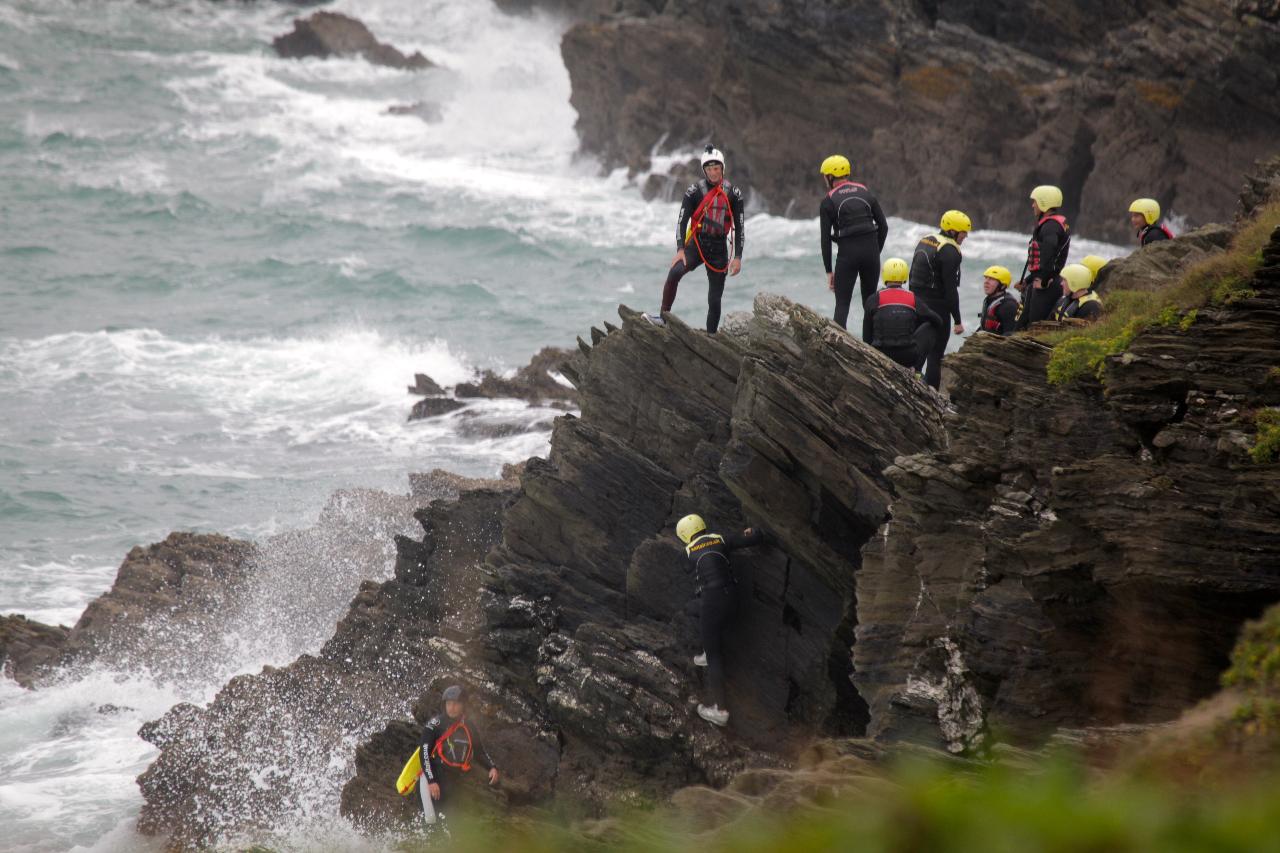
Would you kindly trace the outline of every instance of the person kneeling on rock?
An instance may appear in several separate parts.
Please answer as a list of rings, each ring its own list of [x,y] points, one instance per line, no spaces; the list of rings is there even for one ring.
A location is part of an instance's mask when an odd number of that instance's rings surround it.
[[[863,340],[899,364],[919,373],[938,338],[947,332],[945,320],[922,299],[904,287],[909,275],[909,267],[903,259],[891,258],[884,263],[883,273],[885,288],[867,298],[864,307]]]
[[[431,798],[437,803],[437,811],[444,816],[447,803],[456,803],[463,789],[464,774],[470,772],[473,759],[487,769],[489,784],[496,785],[500,776],[498,769],[481,742],[474,724],[465,718],[465,695],[462,687],[453,684],[443,692],[443,713],[434,717],[425,725],[421,742],[422,766]]]
[[[717,726],[727,726],[729,715],[725,700],[722,632],[733,612],[735,577],[728,557],[732,551],[761,544],[764,540],[763,534],[751,528],[726,537],[707,532],[705,522],[699,515],[691,514],[681,519],[676,526],[677,537],[686,545],[687,566],[694,576],[696,592],[700,600],[700,631],[704,652],[694,657],[694,663],[707,669],[706,694],[709,704],[698,704],[697,711],[700,717]]]

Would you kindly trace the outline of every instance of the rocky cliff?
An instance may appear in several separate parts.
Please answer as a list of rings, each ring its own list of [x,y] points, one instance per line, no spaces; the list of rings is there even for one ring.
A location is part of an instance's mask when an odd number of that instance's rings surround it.
[[[1233,210],[1238,176],[1271,150],[1280,128],[1280,81],[1273,58],[1280,49],[1280,16],[1273,3],[1207,0],[1052,3],[858,0],[852,3],[700,3],[693,0],[504,0],[508,9],[548,8],[578,19],[562,40],[583,149],[601,156],[606,164],[647,171],[651,151],[686,150],[711,139],[728,154],[730,176],[752,189],[756,203],[772,211],[814,216],[821,186],[816,167],[828,153],[844,152],[854,161],[855,176],[877,191],[890,214],[931,223],[949,206],[967,210],[978,228],[1029,228],[1027,192],[1045,181],[1063,186],[1068,217],[1087,236],[1131,240],[1125,212],[1131,199],[1148,194],[1193,224],[1225,219]]]

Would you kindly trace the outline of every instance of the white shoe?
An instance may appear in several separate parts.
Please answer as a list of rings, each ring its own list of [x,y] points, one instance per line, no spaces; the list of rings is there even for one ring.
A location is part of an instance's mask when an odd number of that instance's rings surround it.
[[[646,313],[642,315],[647,321],[656,326],[665,326],[665,321],[659,314],[655,314]]]
[[[717,706],[706,706],[700,703],[697,708],[698,715],[703,719],[717,726],[723,727],[727,725],[729,718],[729,712],[726,710],[722,710]]]
[[[695,666],[702,667],[708,666],[707,658],[705,652],[693,656],[693,662]]]

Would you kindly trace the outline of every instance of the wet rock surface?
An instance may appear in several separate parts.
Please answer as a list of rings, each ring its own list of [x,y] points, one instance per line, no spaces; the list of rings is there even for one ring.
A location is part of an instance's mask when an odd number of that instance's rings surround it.
[[[31,620],[21,615],[0,616],[0,673],[13,679],[22,686],[31,687],[39,673],[55,664],[65,645],[70,629],[65,626],[52,626]]]
[[[1272,58],[1280,47],[1280,23],[1260,5],[1208,0],[1072,4],[952,1],[907,4],[868,0],[836,6],[759,0],[727,6],[682,0],[661,4],[622,0],[548,0],[510,5],[553,9],[578,19],[562,42],[583,147],[613,165],[648,171],[652,149],[675,152],[713,141],[728,155],[730,178],[751,189],[755,203],[773,212],[814,216],[820,196],[817,165],[836,150],[852,158],[856,177],[877,192],[889,214],[931,223],[948,207],[963,208],[980,228],[1031,229],[1026,193],[1038,183],[1058,183],[1066,193],[1066,211],[1079,233],[1117,241],[1132,241],[1125,213],[1132,198],[1148,194],[1195,224],[1228,220],[1235,211],[1238,178],[1257,158],[1271,153],[1280,125],[1280,87]]]
[[[1280,232],[1275,234],[1251,285],[1254,295],[1223,308],[1201,310],[1187,328],[1155,326],[1137,337],[1126,353],[1108,358],[1105,378],[1054,388],[1044,381],[1049,349],[1033,340],[975,335],[952,360],[954,416],[947,425],[952,444],[944,451],[901,457],[886,473],[893,483],[893,519],[867,547],[858,581],[859,622],[854,650],[857,688],[872,706],[869,733],[883,739],[909,739],[958,750],[974,746],[991,730],[1016,742],[1039,742],[1056,728],[1164,721],[1215,690],[1240,624],[1280,598],[1280,466],[1252,462],[1253,412],[1280,402],[1274,371],[1280,363]]]
[[[293,32],[276,37],[272,45],[280,57],[295,59],[309,57],[325,58],[333,56],[359,56],[374,64],[400,69],[417,70],[433,67],[433,63],[419,52],[407,55],[391,45],[379,42],[362,22],[349,16],[331,12],[317,12],[306,19],[295,19]]]

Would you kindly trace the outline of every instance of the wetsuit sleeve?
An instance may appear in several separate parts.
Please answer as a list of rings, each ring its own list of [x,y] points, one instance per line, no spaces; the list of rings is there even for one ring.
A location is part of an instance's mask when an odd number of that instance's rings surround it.
[[[429,782],[434,782],[438,776],[438,769],[435,765],[435,758],[431,753],[442,732],[439,727],[439,718],[434,718],[424,726],[420,747],[422,751],[421,762],[424,773]]]
[[[761,545],[764,541],[764,534],[759,528],[753,528],[751,534],[738,533],[730,534],[723,537],[725,547],[727,551],[731,551]]]
[[[871,205],[872,213],[876,223],[878,240],[880,250],[883,250],[888,234],[888,225],[887,220],[877,199],[873,197],[871,201]]]
[[[1061,226],[1055,221],[1050,220],[1042,230],[1039,246],[1039,268],[1031,278],[1041,278],[1042,282],[1047,288],[1051,284],[1045,279],[1059,253],[1062,244],[1063,232]]]
[[[735,257],[740,261],[743,256],[745,241],[745,228],[744,199],[740,188],[734,184],[730,200],[731,208],[734,219],[734,235]]]
[[[946,334],[946,324],[943,318],[930,308],[923,300],[916,299],[916,308],[917,314],[923,322],[927,322],[934,327],[936,333],[941,336]]]
[[[937,257],[940,276],[947,302],[948,310],[954,324],[962,323],[958,295],[961,273],[961,253],[950,245],[946,245],[937,253]]]
[[[472,736],[472,744],[473,756],[478,763],[487,770],[491,770],[495,768],[496,764],[485,748],[481,734],[476,727],[468,723]]]
[[[679,211],[676,232],[676,247],[679,251],[685,244],[685,234],[691,218],[696,207],[695,197],[697,185],[693,184],[686,191]]]
[[[832,204],[828,196],[820,204],[821,253],[825,272],[832,273],[832,240],[831,236],[833,215]]]
[[[878,308],[878,299],[879,293],[870,295],[864,304],[864,317],[862,333],[862,338],[865,343],[871,344],[874,337],[874,316]]]

